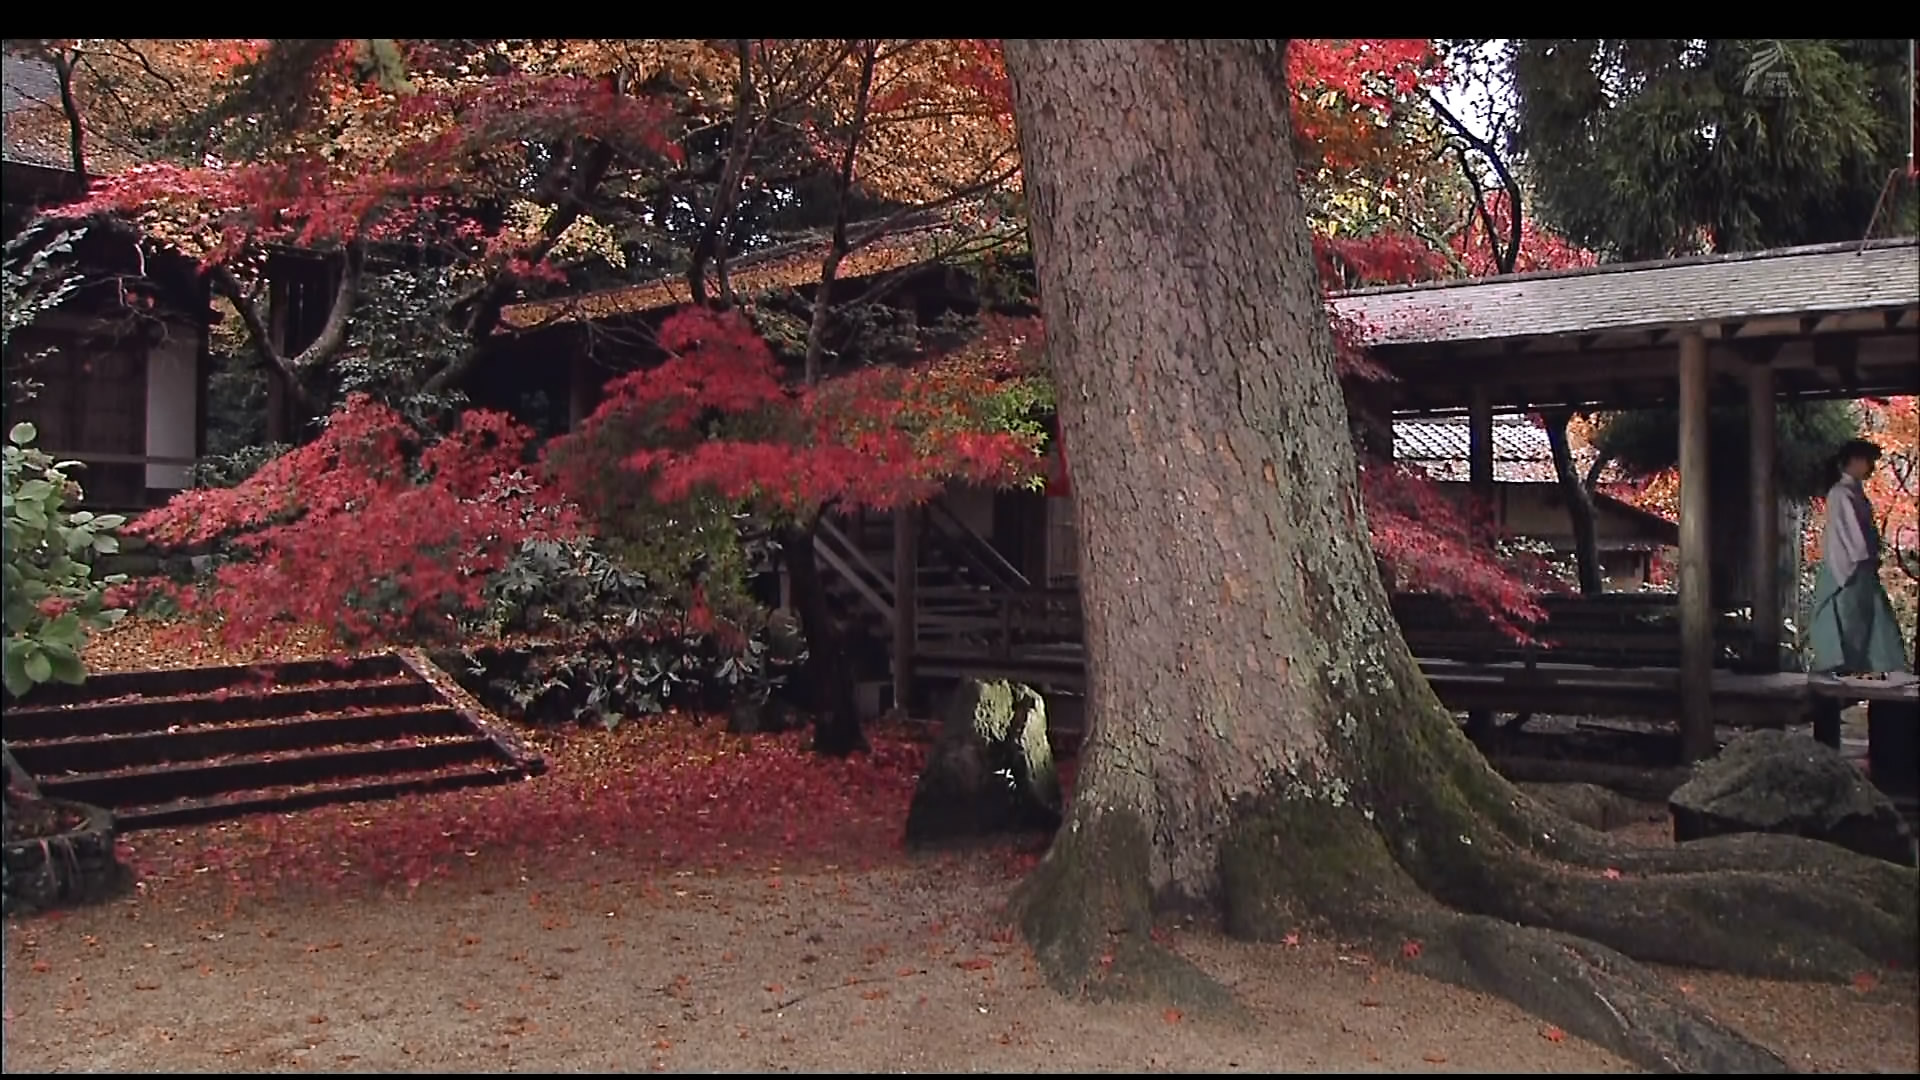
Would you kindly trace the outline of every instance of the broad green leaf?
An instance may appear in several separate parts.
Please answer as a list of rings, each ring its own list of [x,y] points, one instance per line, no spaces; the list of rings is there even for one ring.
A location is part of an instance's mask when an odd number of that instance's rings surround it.
[[[126,516],[118,514],[101,514],[90,519],[94,528],[100,530],[106,530],[117,529],[126,523]],[[75,515],[75,519],[79,520],[79,515]]]
[[[26,655],[23,666],[26,676],[34,683],[44,683],[52,678],[52,663],[46,652],[36,647]]]
[[[93,537],[93,547],[96,552],[103,554],[111,554],[119,551],[119,542],[116,536],[109,534],[103,534]]]
[[[0,656],[0,676],[8,693],[17,698],[24,696],[32,687],[33,681],[27,674],[24,655],[13,648],[14,641],[10,640],[4,654]]]
[[[9,440],[13,445],[23,447],[33,442],[37,437],[37,428],[30,422],[22,422],[15,425],[10,431]]]
[[[49,621],[36,635],[42,643],[52,646],[62,646],[77,648],[84,643],[83,628],[79,617],[69,611]]]
[[[49,652],[53,680],[70,685],[78,685],[84,682],[86,675],[84,663],[76,652],[62,649]]]

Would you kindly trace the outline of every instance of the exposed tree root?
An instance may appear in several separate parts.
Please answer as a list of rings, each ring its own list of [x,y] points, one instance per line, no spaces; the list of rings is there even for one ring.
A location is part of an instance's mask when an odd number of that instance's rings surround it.
[[[1486,918],[1435,910],[1406,918],[1407,942],[1417,944],[1417,955],[1402,958],[1410,970],[1521,1003],[1530,1011],[1645,1068],[1661,1071],[1723,1074],[1784,1073],[1790,1071],[1785,1061],[1704,1013],[1644,967],[1616,951],[1583,939]]]
[[[1111,813],[1080,827],[1064,826],[1049,853],[1022,884],[1010,905],[1053,989],[1098,1000],[1164,999],[1189,1010],[1245,1018],[1229,991],[1184,958],[1152,940],[1152,907],[1144,874],[1135,872],[1148,858],[1147,836],[1136,819]]]
[[[1694,1006],[1636,960],[1771,977],[1835,980],[1911,958],[1920,947],[1920,900],[1914,871],[1813,841],[1763,836],[1726,837],[1670,849],[1634,849],[1552,813],[1480,767],[1453,786],[1429,773],[1430,785],[1381,813],[1325,797],[1297,780],[1252,805],[1237,806],[1213,888],[1229,935],[1270,942],[1299,927],[1318,925],[1371,943],[1416,971],[1503,997],[1646,1068],[1662,1071],[1783,1072],[1787,1063]],[[1218,1003],[1226,992],[1149,940],[1155,898],[1147,893],[1148,835],[1125,811],[1106,810],[1074,818],[1016,899],[1023,929],[1057,988],[1104,994],[1156,994],[1195,1005]]]

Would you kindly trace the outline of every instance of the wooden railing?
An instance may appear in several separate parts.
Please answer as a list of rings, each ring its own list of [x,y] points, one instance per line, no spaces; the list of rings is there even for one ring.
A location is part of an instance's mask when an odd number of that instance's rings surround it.
[[[996,547],[953,514],[944,504],[936,500],[927,506],[924,520],[933,527],[923,534],[924,538],[957,559],[991,588],[1010,591],[1025,591],[1033,589],[1033,583],[1004,557]]]
[[[190,468],[198,459],[186,457],[42,448],[57,461],[78,461],[84,465],[106,467],[97,471],[83,471],[76,477],[83,489],[82,507],[93,511],[134,512],[150,509],[154,503],[147,498],[145,467],[154,465]],[[158,489],[170,493],[172,489]]]
[[[1017,648],[1077,643],[1082,639],[1081,613],[1077,589],[1032,589],[1018,592],[951,589],[923,589],[918,596],[917,636],[922,649],[949,652],[978,650],[997,659],[1007,659]]]
[[[854,589],[861,599],[891,627],[896,621],[894,584],[890,575],[876,567],[838,525],[823,516],[819,521],[815,539],[815,552],[822,563]]]
[[[197,463],[197,458],[159,455],[149,455],[46,449],[46,453],[60,461],[79,461],[87,464],[191,466]]]
[[[1486,663],[1567,663],[1620,668],[1678,666],[1680,643],[1677,602],[1671,595],[1621,593],[1594,597],[1552,596],[1543,599],[1547,619],[1529,632],[1535,643],[1520,643],[1494,628],[1487,620],[1460,611],[1443,598],[1418,593],[1393,596],[1393,611],[1412,652],[1419,657]],[[1746,620],[1728,614],[1716,621],[1717,667],[1739,667],[1745,662],[1750,633]]]
[[[1674,599],[1660,594],[1612,594],[1601,597],[1553,597],[1546,600],[1547,620],[1532,631],[1535,643],[1519,643],[1481,618],[1458,611],[1441,598],[1404,594],[1393,597],[1393,611],[1412,652],[1420,658],[1481,663],[1571,664],[1618,668],[1676,668],[1680,638]],[[918,598],[917,634],[922,650],[951,656],[966,652],[1002,661],[1027,649],[1052,647],[1081,642],[1081,613],[1077,589],[1031,589],[1017,592],[964,589],[922,589]],[[1739,662],[1749,634],[1743,620],[1727,615],[1714,630],[1724,667]]]

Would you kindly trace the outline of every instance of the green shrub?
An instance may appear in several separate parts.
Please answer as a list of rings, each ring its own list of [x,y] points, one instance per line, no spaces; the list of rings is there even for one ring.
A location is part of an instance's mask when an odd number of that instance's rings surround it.
[[[673,629],[521,647],[484,647],[465,651],[446,667],[460,673],[460,681],[490,708],[532,724],[593,723],[611,729],[626,721],[676,708],[696,713],[714,713],[767,704],[806,655],[795,637],[769,625],[741,639],[735,634]]]
[[[31,446],[38,433],[31,423],[13,426],[4,453],[4,650],[0,655],[6,694],[18,698],[44,682],[81,683],[86,675],[82,655],[89,633],[115,623],[126,611],[108,602],[107,588],[123,583],[123,576],[94,577],[92,558],[119,550],[115,531],[125,520],[118,515],[97,515],[75,508],[82,495],[80,485],[66,474],[78,463],[58,461]]]

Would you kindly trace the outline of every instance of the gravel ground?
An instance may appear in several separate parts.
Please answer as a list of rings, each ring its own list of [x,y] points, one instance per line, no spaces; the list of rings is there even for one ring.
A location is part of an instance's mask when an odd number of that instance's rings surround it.
[[[1200,932],[1175,934],[1174,946],[1230,985],[1260,1020],[1252,1030],[1160,1008],[1071,1002],[1042,987],[1028,955],[994,919],[1008,884],[1003,862],[949,859],[846,873],[829,867],[800,875],[774,867],[559,884],[476,870],[409,894],[258,901],[226,914],[193,894],[155,895],[9,926],[5,948],[6,1071],[733,1071],[1628,1071],[1621,1061],[1502,1002],[1422,979],[1310,939],[1295,948],[1245,945]],[[1863,989],[1798,986],[1675,973],[1720,1014],[1815,1070],[1912,1072],[1920,1061],[1912,980]]]

